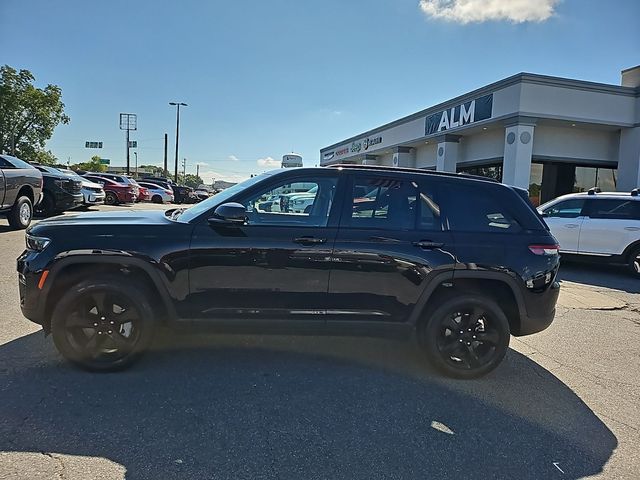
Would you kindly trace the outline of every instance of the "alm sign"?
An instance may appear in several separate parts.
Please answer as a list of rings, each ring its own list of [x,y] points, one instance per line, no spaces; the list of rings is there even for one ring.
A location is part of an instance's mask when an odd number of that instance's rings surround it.
[[[493,94],[490,94],[451,108],[451,109],[441,111],[426,117],[425,128],[425,135],[429,135],[445,131],[483,120],[491,118],[492,114]]]

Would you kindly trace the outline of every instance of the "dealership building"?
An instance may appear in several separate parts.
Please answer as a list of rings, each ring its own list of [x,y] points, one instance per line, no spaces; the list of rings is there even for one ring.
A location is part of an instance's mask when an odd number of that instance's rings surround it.
[[[323,148],[320,153],[321,166],[345,163],[412,167],[449,172],[464,172],[497,178],[505,183],[529,189],[532,201],[537,204],[567,193],[586,190],[595,186],[605,190],[629,191],[640,186],[640,66],[622,71],[621,85],[612,85],[526,73],[521,73]]]

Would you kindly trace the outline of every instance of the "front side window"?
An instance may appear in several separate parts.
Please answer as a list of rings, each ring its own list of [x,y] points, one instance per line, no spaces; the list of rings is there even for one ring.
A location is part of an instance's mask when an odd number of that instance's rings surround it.
[[[556,218],[576,218],[581,215],[585,201],[584,199],[572,199],[568,200],[562,201],[544,209],[543,213],[545,217]]]
[[[336,190],[337,178],[310,178],[304,179],[288,180],[280,184],[270,187],[239,202],[245,206],[247,212],[247,225],[315,226],[326,226]]]

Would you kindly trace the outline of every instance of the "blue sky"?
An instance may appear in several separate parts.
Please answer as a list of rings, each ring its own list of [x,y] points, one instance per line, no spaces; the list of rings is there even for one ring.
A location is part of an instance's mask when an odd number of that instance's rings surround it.
[[[293,150],[303,155],[306,166],[318,164],[319,148],[521,71],[619,84],[621,69],[640,64],[640,0],[279,0],[211,1],[112,0],[100,2],[73,0],[0,0],[0,63],[32,70],[40,87],[50,82],[60,86],[71,124],[58,127],[47,146],[63,161],[81,162],[98,153],[116,165],[124,165],[124,133],[117,128],[119,112],[137,112],[139,129],[130,137],[138,141],[139,164],[162,164],[164,132],[169,133],[169,160],[174,157],[175,110],[166,104],[174,99],[190,104],[181,113],[180,158],[187,157],[187,171],[194,171],[197,162],[205,177],[236,180],[269,168],[270,162]],[[86,140],[104,141],[102,151],[84,149]]]

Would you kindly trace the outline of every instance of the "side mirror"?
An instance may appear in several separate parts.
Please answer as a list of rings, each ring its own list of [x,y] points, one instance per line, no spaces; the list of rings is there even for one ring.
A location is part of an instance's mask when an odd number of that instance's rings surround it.
[[[241,225],[245,223],[246,219],[246,210],[243,204],[232,202],[219,205],[214,212],[214,217],[208,219],[209,224],[236,224]]]

